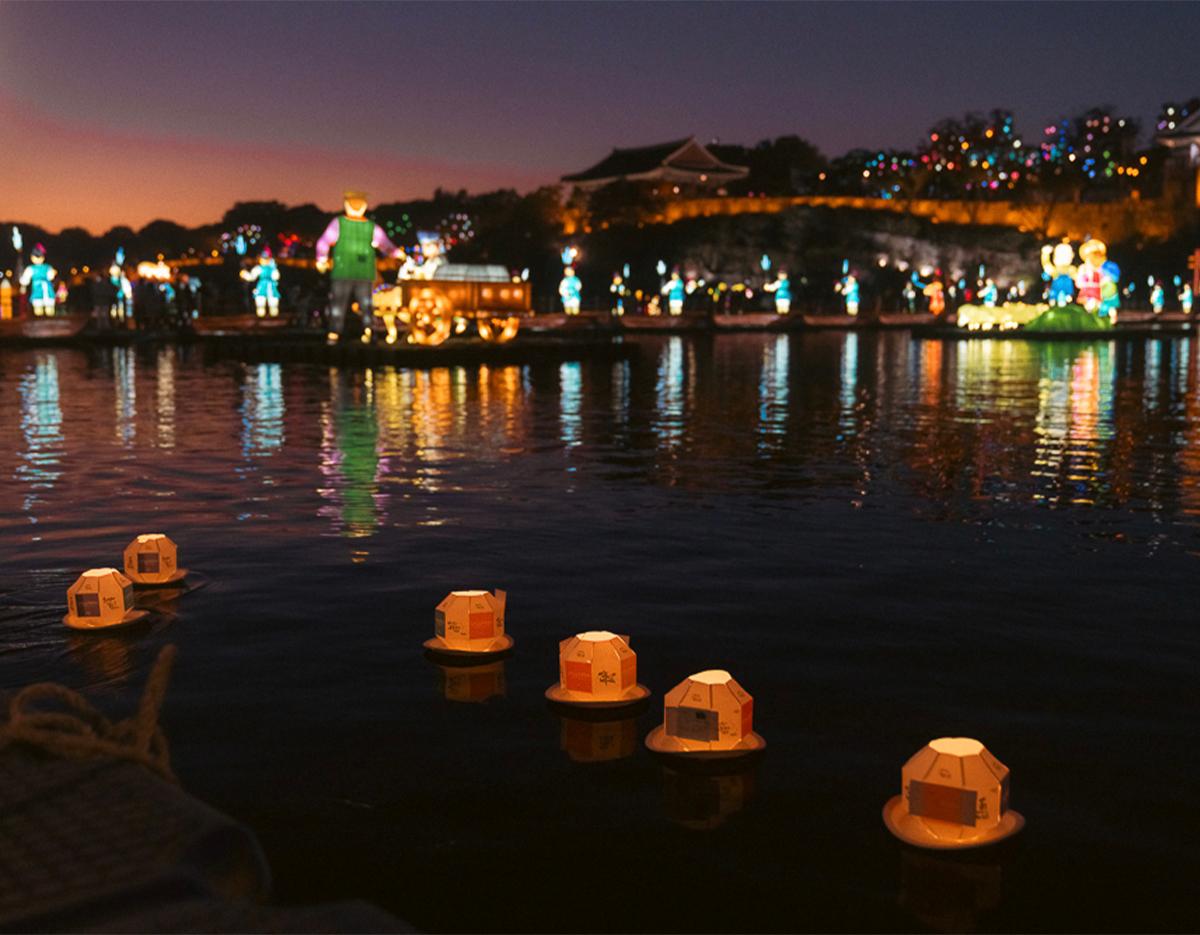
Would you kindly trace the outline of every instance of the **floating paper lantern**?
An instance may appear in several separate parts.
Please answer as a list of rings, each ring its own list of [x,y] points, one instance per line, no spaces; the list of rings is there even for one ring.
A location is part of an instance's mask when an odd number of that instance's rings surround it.
[[[443,697],[451,701],[469,703],[483,702],[496,697],[503,697],[506,693],[505,663],[502,659],[477,665],[438,666]]]
[[[650,695],[649,689],[637,683],[636,655],[629,645],[629,638],[606,631],[586,631],[559,643],[559,682],[545,691],[547,699],[559,703],[592,707],[616,707],[637,703]]]
[[[1009,770],[976,739],[947,737],[933,740],[911,758],[902,768],[902,794],[891,798],[884,807],[883,816],[888,829],[900,839],[917,846],[935,849],[954,849],[975,847],[997,842],[1018,832],[1024,825],[1024,817],[1009,808]]]
[[[762,750],[766,744],[762,737],[753,731],[753,699],[725,670],[709,670],[690,676],[666,695],[664,701],[664,723],[654,729],[646,739],[646,745],[655,752],[702,758],[731,758]]]
[[[435,609],[435,636],[424,643],[425,649],[450,655],[483,655],[500,653],[509,650],[515,641],[505,633],[505,616],[506,592],[498,589],[494,594],[480,590],[452,591]]]
[[[63,622],[72,628],[84,630],[99,629],[132,623],[146,617],[147,611],[133,608],[132,582],[115,568],[98,568],[84,572],[68,590],[68,611]]]
[[[619,720],[595,720],[561,716],[560,746],[574,762],[601,762],[617,760],[632,756],[636,748],[637,736],[636,718],[631,717]]]
[[[156,533],[138,535],[126,548],[124,554],[125,573],[136,586],[154,586],[172,584],[183,580],[189,572],[178,567],[176,544],[164,534]]]

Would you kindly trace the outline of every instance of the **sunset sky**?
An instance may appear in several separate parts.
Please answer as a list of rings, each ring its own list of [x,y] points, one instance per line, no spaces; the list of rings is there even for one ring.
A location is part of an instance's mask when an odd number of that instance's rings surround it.
[[[797,132],[833,156],[855,146],[912,146],[934,120],[972,110],[1011,107],[1024,133],[1037,134],[1047,118],[1108,102],[1149,124],[1163,101],[1200,94],[1195,48],[1200,29],[1200,4],[1174,4],[584,4],[36,4],[0,2],[0,219],[29,221],[55,230],[75,224],[99,232],[119,223],[136,227],[160,217],[191,225],[216,220],[235,200],[270,199],[335,207],[345,187],[365,187],[376,202],[428,196],[436,186],[479,191],[508,186],[526,190],[592,164],[611,149],[691,135],[738,143]]]

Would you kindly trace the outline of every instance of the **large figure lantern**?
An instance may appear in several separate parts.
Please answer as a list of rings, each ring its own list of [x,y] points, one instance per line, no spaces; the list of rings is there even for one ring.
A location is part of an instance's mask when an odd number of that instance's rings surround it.
[[[280,274],[275,260],[269,247],[265,247],[260,256],[258,263],[250,269],[241,271],[241,278],[246,281],[255,283],[253,295],[257,317],[262,318],[269,314],[273,318],[278,317],[280,296],[279,284]]]
[[[1069,242],[1064,241],[1054,245],[1046,245],[1042,247],[1041,258],[1043,269],[1043,278],[1049,281],[1048,302],[1053,306],[1063,306],[1074,302],[1075,282],[1074,278],[1077,270],[1074,264],[1074,251]]]
[[[55,312],[56,295],[53,283],[57,275],[56,270],[46,262],[45,247],[38,242],[31,251],[31,263],[21,272],[20,283],[22,292],[27,293],[35,316],[52,316]]]
[[[1079,249],[1079,256],[1082,261],[1075,274],[1074,282],[1077,289],[1076,301],[1089,311],[1098,312],[1103,299],[1104,265],[1107,261],[1106,246],[1102,241],[1091,239],[1082,244]]]
[[[373,286],[376,276],[376,249],[395,257],[403,256],[403,251],[391,243],[381,227],[365,217],[368,204],[365,193],[351,190],[344,193],[343,214],[331,221],[316,244],[316,259],[318,271],[331,271],[331,288],[327,342],[336,344],[343,334],[348,313],[356,303],[363,323],[362,339],[364,343],[370,340]]]

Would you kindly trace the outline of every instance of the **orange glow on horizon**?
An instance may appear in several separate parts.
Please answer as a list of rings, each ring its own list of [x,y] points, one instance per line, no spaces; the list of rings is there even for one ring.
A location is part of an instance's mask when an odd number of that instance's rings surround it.
[[[33,104],[0,92],[0,123],[4,128],[6,171],[0,175],[0,221],[26,222],[54,232],[80,226],[97,235],[122,224],[137,229],[159,218],[188,226],[215,223],[237,201],[278,200],[290,205],[314,203],[331,212],[337,211],[348,179],[373,191],[375,204],[429,197],[436,187],[485,191],[508,186],[525,191],[554,180],[520,166],[451,159],[404,158],[372,152],[340,150],[336,139],[317,139],[304,148],[221,142],[209,139],[120,132],[95,123],[67,122],[50,116]]]

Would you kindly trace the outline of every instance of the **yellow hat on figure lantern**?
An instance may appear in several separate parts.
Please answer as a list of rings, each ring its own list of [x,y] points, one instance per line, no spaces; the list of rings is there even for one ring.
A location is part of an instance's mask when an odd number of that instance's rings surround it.
[[[655,752],[699,759],[729,759],[754,753],[766,748],[765,740],[753,731],[753,699],[725,670],[709,670],[689,676],[664,697],[664,722],[646,737],[646,747]]]
[[[163,533],[139,534],[126,548],[124,554],[124,571],[136,586],[160,586],[178,583],[187,576],[188,571],[178,567],[176,544]]]
[[[995,843],[1016,834],[1024,825],[1024,817],[1009,808],[1009,770],[976,739],[957,737],[945,737],[933,740],[909,759],[902,769],[902,794],[893,797],[884,805],[883,818],[888,830],[907,843],[930,849],[964,849]]]
[[[147,611],[133,608],[132,582],[115,568],[101,568],[85,571],[67,591],[68,612],[62,620],[67,626],[81,630],[93,630],[119,626],[136,622],[147,616]]]
[[[629,638],[606,631],[586,631],[559,643],[559,682],[547,689],[545,695],[551,702],[593,708],[616,708],[634,704],[648,698],[650,690],[637,682],[636,655],[629,645]]]
[[[424,647],[433,652],[453,656],[471,656],[478,657],[503,653],[513,646],[514,640],[505,633],[506,592],[500,589],[492,593],[480,590],[452,591],[438,606],[435,611],[435,636],[423,643]]]

